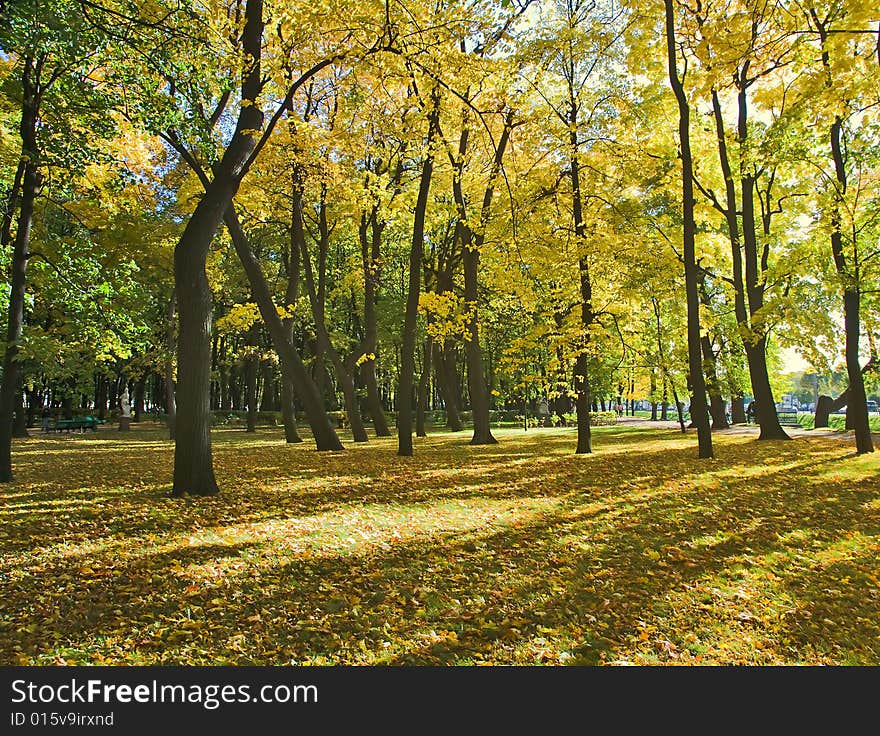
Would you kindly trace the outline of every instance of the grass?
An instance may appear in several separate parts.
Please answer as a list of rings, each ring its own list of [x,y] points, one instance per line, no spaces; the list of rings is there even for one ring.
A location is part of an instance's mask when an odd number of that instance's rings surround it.
[[[717,460],[697,461],[694,435],[671,430],[597,427],[593,456],[575,456],[573,429],[498,429],[499,446],[469,447],[469,435],[440,433],[416,441],[416,458],[398,458],[394,438],[348,445],[344,453],[317,453],[306,445],[286,446],[278,429],[251,435],[232,429],[215,430],[215,464],[223,493],[208,499],[169,500],[173,448],[158,428],[139,427],[126,435],[106,428],[99,433],[20,440],[14,449],[17,481],[1,489],[5,522],[0,533],[0,664],[725,664],[880,665],[880,456],[854,456],[850,442],[824,436],[761,443],[735,432],[715,435]]]

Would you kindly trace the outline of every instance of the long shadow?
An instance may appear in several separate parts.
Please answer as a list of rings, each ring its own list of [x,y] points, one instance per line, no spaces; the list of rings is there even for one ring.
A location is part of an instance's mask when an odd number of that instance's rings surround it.
[[[156,662],[188,661],[194,650],[220,648],[223,661],[284,663],[324,657],[329,661],[356,661],[369,653],[375,661],[391,664],[430,664],[475,661],[484,656],[502,658],[547,630],[562,631],[571,642],[571,661],[584,665],[626,649],[641,623],[666,616],[666,595],[686,583],[716,576],[745,554],[762,555],[781,548],[780,534],[806,529],[815,539],[831,541],[847,531],[876,532],[878,513],[864,513],[865,490],[853,490],[830,511],[823,498],[805,502],[802,489],[787,490],[778,483],[782,470],[759,479],[735,480],[725,486],[712,509],[706,507],[705,491],[674,492],[641,500],[625,494],[599,513],[584,511],[579,497],[568,498],[563,508],[517,528],[459,534],[448,532],[360,555],[316,557],[295,556],[262,566],[244,561],[247,574],[220,577],[215,585],[186,594],[186,580],[172,572],[156,581],[156,572],[180,564],[209,563],[250,551],[255,545],[218,545],[150,554],[116,567],[96,581],[87,579],[49,595],[60,615],[46,618],[27,606],[18,610],[19,635],[4,636],[4,648],[10,655],[33,639],[27,627],[45,627],[73,645],[100,632],[102,641],[138,631],[137,655]],[[46,599],[45,578],[33,575],[18,592],[23,601]],[[697,546],[684,544],[719,531],[729,532],[744,521],[748,526],[720,544]],[[168,629],[152,629],[143,622],[150,618],[168,619]],[[243,636],[242,651],[222,648]],[[805,475],[814,479],[823,468],[815,462]],[[74,614],[82,609],[92,611],[80,624]],[[181,620],[183,609],[194,611],[195,619]],[[57,596],[73,601],[62,612]],[[589,552],[579,551],[578,539],[590,544]],[[65,574],[61,567],[46,572],[50,577]],[[442,628],[456,637],[430,635]],[[659,551],[663,559],[644,556],[646,551]],[[223,606],[212,605],[219,593]],[[666,548],[677,550],[672,559]]]

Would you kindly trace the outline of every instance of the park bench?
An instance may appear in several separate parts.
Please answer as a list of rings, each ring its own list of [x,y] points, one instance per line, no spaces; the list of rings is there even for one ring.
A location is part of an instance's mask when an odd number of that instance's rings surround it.
[[[798,413],[795,411],[778,411],[777,415],[781,426],[800,427],[800,424],[798,420]]]
[[[105,421],[95,417],[87,416],[85,417],[76,417],[69,419],[60,419],[56,421],[53,429],[57,432],[67,431],[68,432],[77,430],[83,432],[87,429],[92,429],[92,431],[97,431],[97,426]]]

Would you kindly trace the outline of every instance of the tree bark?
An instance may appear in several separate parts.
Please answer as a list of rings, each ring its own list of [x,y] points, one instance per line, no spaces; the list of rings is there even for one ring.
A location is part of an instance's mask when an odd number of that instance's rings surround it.
[[[377,310],[378,287],[381,273],[381,243],[383,228],[374,207],[368,223],[363,218],[359,232],[362,252],[362,262],[364,273],[364,329],[363,352],[367,357],[360,366],[360,375],[367,392],[367,407],[377,436],[383,437],[391,435],[379,394],[376,375],[376,365],[378,357],[378,333]],[[367,230],[369,223],[371,234],[371,241],[368,245]]]
[[[844,250],[841,228],[840,203],[835,199],[832,214],[831,250],[836,269],[844,287],[843,293],[845,344],[845,358],[849,383],[847,402],[847,421],[855,435],[857,454],[864,454],[874,452],[867,407],[867,400],[862,368],[859,361],[860,322],[860,278],[859,265],[855,252],[850,269]],[[841,145],[841,121],[838,116],[832,126],[830,135],[832,152],[838,186],[837,197],[841,200],[846,192],[847,180]]]
[[[466,203],[462,189],[461,178],[469,137],[469,130],[466,122],[460,138],[458,156],[454,163],[457,175],[453,177],[453,194],[458,208],[459,220],[457,224],[462,252],[467,335],[465,341],[465,349],[468,371],[468,388],[473,420],[473,434],[470,445],[496,444],[497,440],[491,433],[489,409],[489,397],[479,333],[478,288],[480,252],[483,245],[493,197],[495,182],[501,171],[501,166],[512,128],[513,112],[509,111],[505,118],[504,127],[497,143],[487,186],[484,192],[477,231],[473,230],[467,219]]]
[[[321,451],[344,449],[331,425],[318,390],[300,356],[291,343],[288,330],[283,323],[276,308],[264,274],[239,223],[234,207],[231,203],[226,212],[225,221],[235,249],[244,268],[252,293],[279,357],[279,361],[284,379],[288,384],[286,391],[293,387],[302,404],[314,436],[317,449]]]
[[[247,66],[242,74],[242,101],[234,134],[220,161],[214,168],[214,179],[206,184],[204,194],[188,222],[174,252],[175,283],[178,300],[178,397],[173,490],[171,496],[217,494],[218,488],[213,470],[210,431],[211,417],[210,408],[212,297],[205,270],[210,245],[246,173],[246,165],[256,146],[254,132],[263,128],[263,113],[256,100],[263,87],[260,65],[263,27],[262,0],[247,0],[244,13],[245,22],[241,37],[241,46]]]
[[[3,374],[0,386],[0,482],[11,482],[13,478],[11,453],[19,372],[18,354],[23,329],[27,270],[34,205],[40,185],[40,175],[38,171],[38,152],[36,136],[40,100],[39,91],[39,76],[42,62],[26,57],[22,79],[23,89],[22,113],[19,127],[22,143],[21,160],[25,161],[20,198],[19,213],[13,247],[11,267],[11,292],[9,298],[5,355],[3,361]]]
[[[440,102],[439,87],[435,86],[431,94],[431,107],[428,118],[428,130],[414,217],[409,263],[409,274],[406,306],[402,334],[400,379],[398,383],[397,402],[398,456],[413,456],[412,427],[412,411],[414,368],[414,355],[424,243],[425,220],[434,163],[433,143],[439,126]]]
[[[367,442],[368,438],[361,416],[353,378],[330,339],[326,326],[325,311],[324,266],[329,245],[329,233],[326,223],[326,207],[322,197],[320,208],[320,232],[319,255],[320,271],[317,285],[313,272],[310,256],[302,228],[302,221],[296,222],[296,213],[291,227],[300,234],[296,239],[301,252],[308,295],[315,326],[317,347],[319,354],[328,356],[334,368],[338,384],[342,390],[346,412],[353,437],[355,442]]]
[[[433,345],[433,341],[430,336],[426,340],[424,345],[423,354],[422,369],[418,386],[416,416],[416,435],[419,437],[426,437],[426,414],[428,402],[428,394],[429,380],[431,369],[431,361]]]
[[[691,415],[697,427],[698,439],[698,453],[700,458],[713,458],[713,450],[701,356],[699,302],[697,284],[698,274],[695,255],[695,235],[693,177],[693,161],[690,146],[690,110],[682,82],[678,75],[675,37],[674,8],[672,0],[664,0],[667,48],[670,83],[678,103],[679,117],[679,132],[682,166],[683,258],[684,262],[687,312],[688,359],[690,384],[693,397]]]

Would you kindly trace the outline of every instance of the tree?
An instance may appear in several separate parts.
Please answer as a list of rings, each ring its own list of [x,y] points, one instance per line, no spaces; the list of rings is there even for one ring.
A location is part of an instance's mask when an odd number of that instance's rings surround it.
[[[682,78],[678,74],[674,8],[672,0],[665,0],[665,26],[670,84],[677,100],[679,112],[679,140],[681,148],[682,180],[683,253],[687,309],[689,383],[692,395],[691,412],[692,420],[697,427],[700,458],[712,458],[713,454],[704,376],[702,366],[698,287],[698,273],[695,254],[695,241],[693,159],[690,147],[690,109]]]

